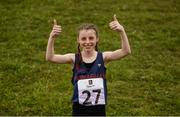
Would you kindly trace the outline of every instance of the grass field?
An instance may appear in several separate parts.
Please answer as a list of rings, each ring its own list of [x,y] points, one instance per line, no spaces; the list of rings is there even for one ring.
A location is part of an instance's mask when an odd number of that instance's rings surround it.
[[[96,24],[99,28],[100,38],[99,48],[101,51],[114,50],[118,48],[120,43],[118,34],[110,30],[108,25],[111,20],[114,13],[125,28],[129,39],[132,51],[131,55],[119,61],[113,62],[107,65],[108,94],[107,115],[110,116],[135,115],[139,116],[156,115],[160,116],[170,115],[175,116],[180,115],[180,25],[180,1],[178,0],[91,0],[4,0],[0,0],[0,60],[0,115],[50,115],[54,116],[61,115],[71,115],[71,102],[72,90],[71,77],[72,75],[71,66],[65,65],[55,64],[45,61],[45,54],[48,37],[52,27],[52,22],[54,17],[62,27],[63,31],[61,35],[55,42],[55,51],[62,54],[77,51],[77,45],[76,40],[77,28],[81,23],[88,22]]]

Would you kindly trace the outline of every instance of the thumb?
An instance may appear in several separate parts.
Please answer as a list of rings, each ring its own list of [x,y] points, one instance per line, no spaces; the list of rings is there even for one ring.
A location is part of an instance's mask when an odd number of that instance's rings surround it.
[[[113,17],[113,21],[117,21],[116,14],[114,14]]]
[[[54,21],[54,25],[57,25],[57,22],[55,18]]]

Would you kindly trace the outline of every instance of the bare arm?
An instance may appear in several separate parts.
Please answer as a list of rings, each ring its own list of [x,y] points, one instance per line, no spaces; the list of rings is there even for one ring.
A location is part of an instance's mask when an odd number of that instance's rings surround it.
[[[114,51],[108,51],[103,53],[103,57],[105,62],[109,62],[114,60],[118,60],[130,54],[131,52],[130,46],[129,43],[128,38],[124,29],[122,25],[119,24],[118,20],[117,20],[115,15],[114,14],[113,20],[109,25],[111,29],[118,32],[120,36],[121,44],[121,48]]]
[[[61,26],[57,25],[56,20],[54,20],[54,24],[53,29],[50,34],[48,41],[46,52],[46,60],[49,61],[57,63],[67,63],[72,64],[74,60],[75,56],[73,53],[72,53],[61,55],[54,54],[54,42],[57,36],[59,36],[59,35],[61,32]]]

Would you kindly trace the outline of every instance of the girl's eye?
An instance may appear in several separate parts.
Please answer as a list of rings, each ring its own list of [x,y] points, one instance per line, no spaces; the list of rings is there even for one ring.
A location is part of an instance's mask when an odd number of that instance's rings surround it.
[[[94,40],[94,37],[89,37],[89,40]]]
[[[84,37],[82,37],[81,40],[84,41],[87,39]]]

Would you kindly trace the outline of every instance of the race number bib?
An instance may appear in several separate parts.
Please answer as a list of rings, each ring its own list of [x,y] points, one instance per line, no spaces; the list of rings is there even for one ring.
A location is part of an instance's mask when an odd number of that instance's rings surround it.
[[[92,79],[87,79],[79,80],[78,83],[78,89],[79,103],[85,105],[100,105],[105,104],[105,100],[104,91],[103,79],[101,78],[94,78]]]

